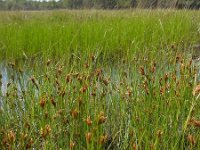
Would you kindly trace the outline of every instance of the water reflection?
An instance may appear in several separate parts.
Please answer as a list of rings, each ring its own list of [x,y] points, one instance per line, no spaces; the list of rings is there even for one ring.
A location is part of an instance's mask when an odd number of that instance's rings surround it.
[[[2,64],[0,64],[0,70],[1,78],[1,83],[0,81],[1,85],[0,89],[1,87],[0,91],[1,89],[0,94],[0,109],[3,109],[3,97],[7,96],[6,95],[7,87],[8,80],[7,71],[6,67]]]
[[[11,87],[15,94],[16,93],[15,97],[12,100],[14,103],[16,110],[17,111],[19,103],[18,104],[19,100],[21,104],[23,109],[24,109],[24,105],[23,92],[27,90],[26,89],[28,82],[28,76],[24,73],[18,73],[20,72],[14,69],[9,67],[2,63],[3,64],[0,64],[1,83],[0,92],[0,108],[2,111],[4,107],[5,108],[6,103],[5,102],[7,98],[7,94],[8,92]]]
[[[0,72],[2,76],[1,83],[2,81],[1,90],[1,94],[2,96],[6,96],[7,87],[8,81],[8,76],[6,67],[4,65],[0,65],[0,68],[1,72]]]
[[[24,71],[19,71],[19,67],[14,69],[9,65],[5,65],[5,63],[1,63],[0,66],[0,73],[2,77],[1,79],[0,94],[0,109],[6,108],[2,106],[6,106],[7,93],[10,93],[11,88],[12,90],[11,94],[12,93],[16,93],[16,94],[12,100],[14,99],[16,108],[17,109],[19,108],[18,105],[21,104],[21,108],[24,109],[25,107],[24,93],[31,93],[31,97],[32,95],[35,100],[38,100],[41,93],[37,88],[32,88],[32,85],[30,81],[30,78],[34,72],[30,69],[27,69],[25,66],[26,70]],[[128,85],[126,86],[132,88],[132,85],[138,84],[139,75],[138,72],[137,68],[131,68],[130,70],[130,66],[127,65],[126,67],[119,69],[114,67],[110,68],[105,68],[104,71],[104,75],[111,78],[113,84],[114,85],[110,86],[110,89],[115,96],[119,98],[120,94],[118,91],[118,85],[120,85],[123,80],[127,80],[124,82]],[[172,72],[175,68],[177,77],[178,78],[182,77],[181,76],[180,72],[181,66],[182,65],[178,64],[173,68],[174,66],[171,67],[166,65],[166,70],[163,72]],[[163,71],[164,70],[160,71],[159,70],[157,77],[160,77]],[[198,69],[200,65],[196,62],[193,62],[193,65],[197,66]],[[139,90],[137,90],[137,95],[139,96],[142,92]],[[200,77],[200,69],[197,78],[199,82]],[[103,91],[103,87],[97,87],[99,88],[99,92]],[[127,76],[124,79],[123,76]],[[122,71],[123,69],[123,75],[122,73],[121,69]],[[11,84],[10,88],[8,85],[10,85]],[[53,91],[51,92],[54,92],[54,88]]]

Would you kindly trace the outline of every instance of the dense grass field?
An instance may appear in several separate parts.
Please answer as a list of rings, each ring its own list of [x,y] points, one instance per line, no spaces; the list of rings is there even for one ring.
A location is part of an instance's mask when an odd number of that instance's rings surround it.
[[[47,150],[52,149],[96,150],[107,149],[121,150],[154,149],[200,149],[200,113],[199,96],[200,88],[199,84],[198,65],[192,58],[193,46],[200,43],[200,12],[185,10],[136,10],[105,11],[101,10],[78,10],[15,12],[0,12],[0,81],[1,85],[0,100],[0,149],[43,149]]]
[[[192,43],[199,42],[199,30],[200,12],[196,11],[155,10],[151,11],[147,10],[142,10],[106,11],[87,10],[77,11],[72,11],[68,11],[30,12],[0,12],[0,43],[1,57],[17,58],[23,56],[24,53],[28,57],[32,57],[36,55],[40,56],[62,58],[66,59],[70,57],[70,54],[79,55],[84,51],[84,55],[94,53],[98,55],[102,54],[103,57],[112,58],[124,56],[125,58],[134,56],[136,52],[147,51],[157,52],[161,50],[169,50],[171,45],[175,45],[182,49]]]

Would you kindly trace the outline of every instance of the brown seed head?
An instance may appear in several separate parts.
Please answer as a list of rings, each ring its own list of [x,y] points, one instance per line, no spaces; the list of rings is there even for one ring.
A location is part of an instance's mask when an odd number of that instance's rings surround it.
[[[109,78],[105,78],[107,79],[103,79],[103,82],[107,87],[109,83],[110,83]]]
[[[151,68],[151,73],[154,73],[156,69],[155,65],[154,67],[153,65]]]
[[[98,125],[102,124],[106,122],[107,117],[105,117],[104,112],[100,112],[98,119]]]
[[[46,99],[44,98],[42,98],[39,103],[42,108],[44,108],[46,104]]]
[[[34,76],[30,76],[32,77],[30,78],[33,83],[35,84],[36,82],[36,80]]]
[[[71,74],[67,74],[65,78],[66,83],[72,82],[71,81]]]
[[[62,115],[63,113],[63,109],[59,109],[57,112],[58,115]]]
[[[193,96],[198,95],[200,92],[200,84],[198,84],[195,88],[194,86],[193,93],[192,91]]]
[[[90,117],[89,115],[85,121],[88,126],[91,126],[92,125],[92,121]]]
[[[132,95],[132,89],[131,88],[127,88],[127,90],[125,94],[125,95],[130,96]]]
[[[195,119],[191,119],[189,122],[189,124],[195,126],[196,127],[200,127],[200,121]]]
[[[101,144],[105,144],[108,138],[108,136],[106,135],[102,135],[101,137],[100,135],[99,143]]]
[[[81,94],[82,93],[86,92],[87,88],[88,88],[87,85],[84,85],[80,90]]]
[[[162,134],[163,136],[163,131],[162,130],[158,130],[157,133],[158,138],[161,138]]]
[[[136,143],[133,143],[132,146],[133,150],[137,150],[137,146]]]
[[[196,142],[195,138],[193,137],[195,136],[189,135],[188,135],[187,139],[190,143],[190,144],[194,145]]]
[[[45,128],[48,135],[51,131],[51,129],[50,125],[46,125]]]
[[[139,71],[142,76],[145,75],[145,71],[143,66],[141,66]]]
[[[76,108],[70,112],[72,117],[75,119],[78,117],[79,112]]]
[[[45,126],[44,130],[42,127],[40,130],[40,135],[44,138],[46,138],[48,134],[49,135],[51,131],[51,129],[50,125],[45,125]]]
[[[83,75],[79,75],[77,78],[77,79],[81,84],[83,81]]]
[[[89,132],[85,134],[85,136],[87,144],[89,144],[91,142],[92,134],[93,133]]]
[[[8,139],[11,143],[15,142],[16,137],[14,131],[13,132],[12,130],[8,132]]]
[[[165,82],[167,82],[169,78],[169,74],[167,72],[164,77]]]
[[[163,95],[164,95],[165,91],[165,89],[166,88],[162,87],[160,89],[160,94]]]
[[[56,103],[54,99],[55,98],[51,98],[51,104],[55,107],[56,107]]]
[[[172,74],[172,78],[176,83],[177,77],[176,79],[176,74]]]
[[[32,138],[31,138],[27,144],[26,147],[26,149],[30,149],[32,146],[34,142]]]
[[[95,73],[98,78],[102,73],[103,72],[101,68],[97,68],[99,69],[96,69]]]
[[[75,146],[75,142],[71,141],[70,142],[70,150],[72,150]]]
[[[30,79],[32,82],[36,87],[38,90],[39,87],[34,76],[33,75]]]

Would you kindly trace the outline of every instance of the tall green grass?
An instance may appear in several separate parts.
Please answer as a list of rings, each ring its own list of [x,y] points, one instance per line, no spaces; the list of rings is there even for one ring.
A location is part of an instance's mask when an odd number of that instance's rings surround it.
[[[29,57],[34,55],[54,57],[59,58],[65,55],[64,58],[68,57],[72,54],[77,54],[100,53],[107,58],[111,58],[119,56],[132,56],[135,52],[148,50],[157,51],[164,49],[168,49],[173,43],[180,46],[186,46],[198,42],[199,34],[198,30],[199,26],[199,12],[195,11],[181,10],[182,11],[170,10],[125,10],[113,11],[81,10],[79,11],[63,11],[19,12],[0,12],[0,45],[1,57],[13,58],[26,56]]]

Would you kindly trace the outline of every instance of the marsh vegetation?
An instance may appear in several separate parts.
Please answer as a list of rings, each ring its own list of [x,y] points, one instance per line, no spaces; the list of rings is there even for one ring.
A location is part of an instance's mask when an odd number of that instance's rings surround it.
[[[65,11],[15,12],[0,12],[0,44],[1,72],[0,79],[1,83],[0,102],[0,149],[86,149],[90,150],[105,149],[199,149],[200,132],[199,85],[198,65],[192,59],[193,45],[199,44],[200,20],[200,15],[199,11],[155,10],[136,10],[132,11],[128,10],[112,11],[93,10]]]

